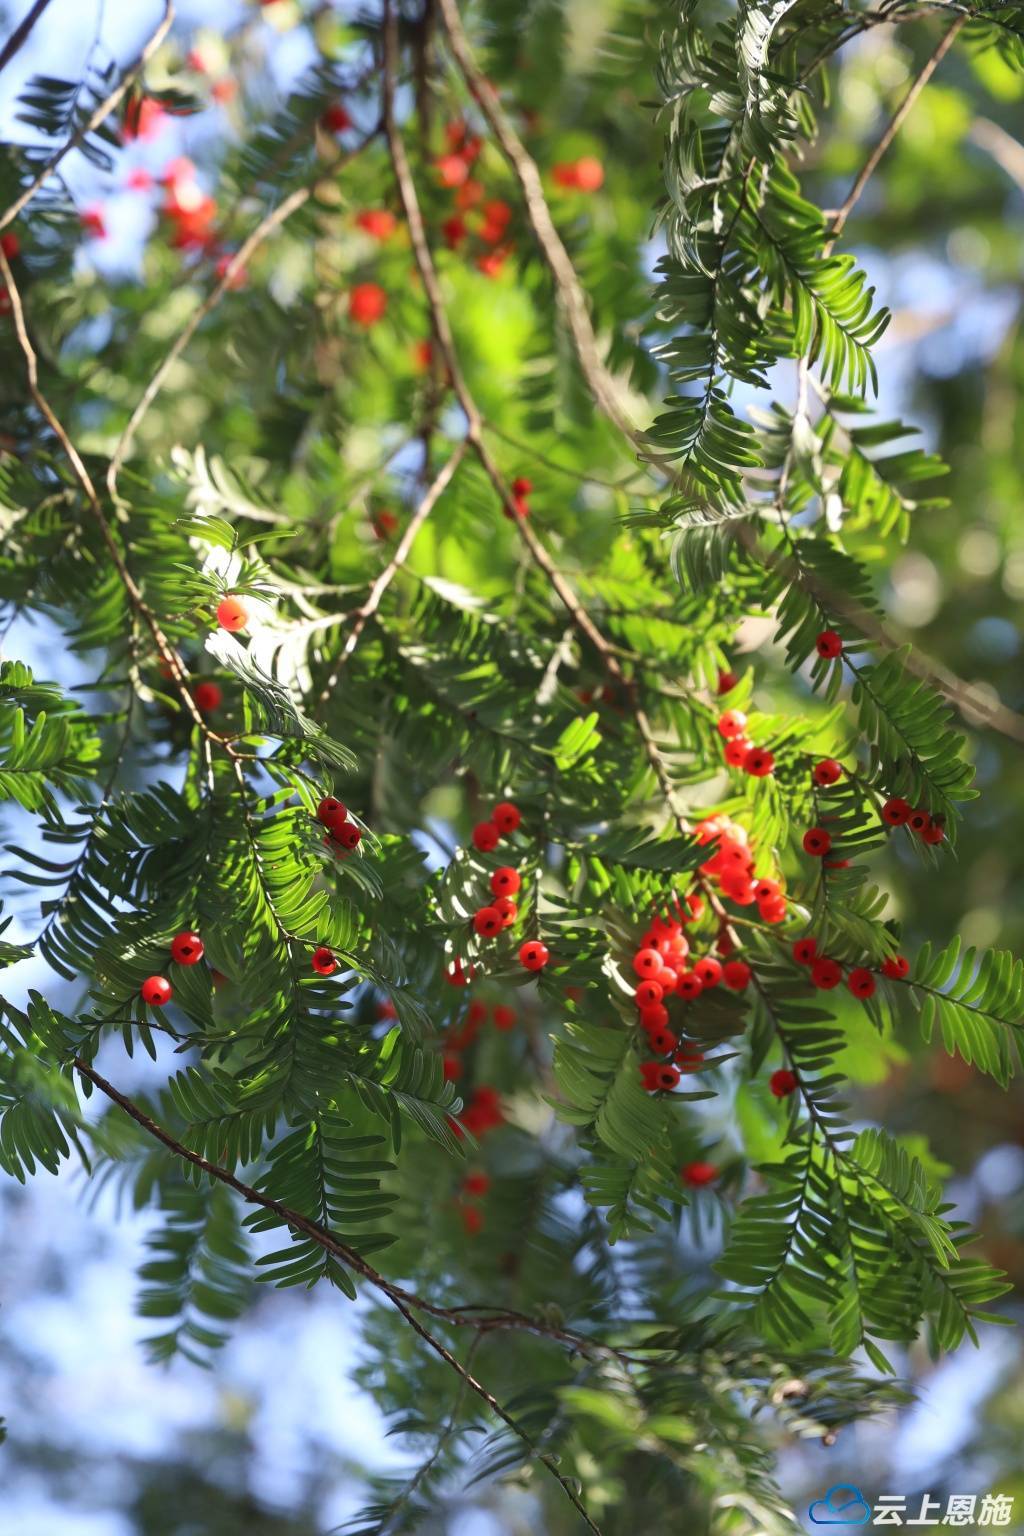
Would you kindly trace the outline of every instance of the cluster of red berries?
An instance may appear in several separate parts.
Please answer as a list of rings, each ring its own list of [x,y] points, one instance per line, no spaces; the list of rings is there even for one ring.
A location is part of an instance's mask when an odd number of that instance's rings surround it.
[[[677,904],[678,918],[656,915],[632,958],[632,968],[638,979],[633,990],[640,1024],[652,1055],[660,1059],[640,1063],[642,1085],[649,1091],[670,1091],[678,1085],[682,1071],[696,1071],[703,1062],[703,1053],[689,1042],[681,1043],[671,1028],[667,1000],[676,996],[689,1003],[720,983],[733,990],[741,991],[750,983],[751,968],[739,959],[723,962],[708,954],[688,965],[690,947],[682,925],[700,913],[702,902],[694,896],[685,914]]]
[[[725,817],[710,817],[698,824],[694,836],[701,846],[715,845],[713,855],[699,867],[701,875],[717,884],[723,896],[741,906],[757,904],[761,919],[770,924],[782,922],[787,914],[787,904],[780,882],[770,877],[756,878],[753,873],[754,856],[748,844],[746,831]]]
[[[905,826],[925,843],[938,846],[944,839],[945,831],[942,818],[934,818],[923,807],[913,808],[904,798],[894,797],[886,801],[881,810],[881,819],[888,826],[893,828]]]
[[[755,777],[769,777],[774,772],[775,762],[773,754],[767,749],[756,745],[746,734],[747,715],[741,710],[727,710],[717,720],[717,728],[724,741],[724,760],[728,766],[740,769]]]
[[[444,241],[450,249],[457,250],[471,237],[477,241],[478,247],[475,263],[477,269],[490,278],[498,277],[515,245],[507,236],[514,212],[509,204],[500,198],[487,199],[485,186],[474,176],[473,171],[482,149],[480,136],[471,134],[463,121],[455,121],[445,125],[446,152],[434,162],[441,185],[453,193],[454,211],[441,224]]]
[[[491,1085],[481,1084],[476,1087],[469,1102],[462,1111],[460,1117],[461,1124],[452,1119],[448,1120],[455,1134],[461,1137],[464,1128],[478,1140],[489,1131],[495,1129],[504,1123],[504,1115],[501,1107],[499,1091]]]
[[[513,516],[520,518],[526,518],[529,514],[528,498],[533,489],[533,484],[528,478],[520,476],[513,480],[511,487],[511,498],[514,511],[510,511],[507,507],[503,507],[503,514],[511,520]]]
[[[444,1077],[448,1080],[456,1080],[462,1076],[463,1068],[462,1053],[472,1045],[488,1018],[488,1005],[475,999],[469,1006],[465,1018],[459,1027],[451,1029],[446,1036],[443,1063]],[[515,1027],[518,1017],[514,1008],[500,1003],[490,1011],[495,1027],[503,1033]]]
[[[200,934],[186,929],[175,936],[170,947],[170,958],[178,965],[187,966],[196,965],[204,956],[204,947]],[[162,1007],[169,1002],[174,992],[169,981],[161,975],[153,975],[145,980],[139,991],[144,1002],[151,1006]]]
[[[349,820],[347,807],[334,797],[326,797],[319,802],[316,813],[317,820],[325,827],[327,835],[323,838],[324,845],[330,849],[337,858],[345,857],[358,846],[362,838],[362,831],[356,824]]]
[[[460,1216],[467,1235],[474,1236],[480,1232],[484,1224],[484,1212],[480,1203],[489,1191],[491,1183],[490,1177],[483,1171],[477,1170],[467,1174],[462,1182],[460,1190]]]
[[[833,990],[843,979],[843,966],[831,956],[819,955],[817,942],[811,935],[798,940],[792,945],[792,955],[797,964],[809,969],[811,983],[820,990]],[[870,998],[876,990],[875,974],[867,967],[853,967],[847,973],[846,984],[852,995],[863,1000]],[[880,972],[889,979],[904,980],[909,974],[909,962],[901,954],[885,959]]]
[[[503,866],[491,873],[490,880],[492,900],[476,912],[473,919],[474,932],[484,940],[496,938],[498,934],[515,923],[518,913],[517,903],[512,899],[521,888],[521,878],[517,870],[509,866]]]

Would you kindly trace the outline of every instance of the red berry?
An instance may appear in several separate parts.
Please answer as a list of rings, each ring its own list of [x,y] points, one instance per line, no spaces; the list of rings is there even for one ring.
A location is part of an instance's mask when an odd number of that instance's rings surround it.
[[[675,992],[678,982],[679,973],[675,968],[663,965],[654,978],[662,987],[665,994],[670,994]]]
[[[926,844],[933,845],[938,845],[945,839],[945,830],[943,824],[938,821],[932,821],[928,827],[922,832],[922,839]]]
[[[473,919],[474,930],[481,938],[493,938],[502,930],[503,924],[501,913],[494,906],[485,906],[477,911]]]
[[[842,765],[835,759],[825,759],[816,763],[812,771],[813,781],[820,787],[828,787],[839,781],[843,772]]]
[[[496,1005],[493,1015],[495,1026],[500,1030],[505,1031],[514,1027],[517,1021],[517,1015],[514,1009],[506,1005]]]
[[[889,799],[883,806],[880,814],[883,822],[892,827],[897,827],[906,823],[911,813],[911,807],[907,801],[899,797]]]
[[[311,959],[312,968],[318,975],[329,976],[337,969],[337,962],[330,948],[323,946],[314,949]]]
[[[0,249],[9,261],[14,260],[20,252],[20,241],[18,235],[11,230],[0,235]]]
[[[703,984],[695,970],[681,972],[679,976],[676,988],[677,995],[688,1001],[693,1000],[700,995],[703,990]]]
[[[249,620],[248,610],[238,598],[229,595],[223,598],[218,605],[216,615],[219,626],[232,633],[244,630]]]
[[[521,877],[515,869],[510,867],[503,867],[492,873],[490,880],[491,890],[497,896],[513,896],[518,892],[521,886]]]
[[[674,1058],[675,1062],[683,1073],[697,1071],[704,1062],[705,1058],[704,1053],[695,1045],[689,1042],[683,1042],[676,1051]]]
[[[842,979],[842,971],[840,965],[834,960],[827,956],[821,956],[814,960],[811,967],[811,979],[814,986],[823,990],[830,990],[836,987]]]
[[[645,1088],[649,1091],[671,1091],[678,1085],[680,1078],[679,1068],[670,1063],[659,1063],[644,1064],[641,1068]],[[645,1071],[646,1066],[649,1070]]]
[[[460,957],[456,957],[450,967],[446,969],[445,979],[451,986],[462,987],[467,986],[472,981],[475,971],[475,967],[464,968]]]
[[[711,1184],[718,1178],[719,1170],[717,1166],[705,1161],[693,1161],[683,1166],[680,1176],[683,1182],[692,1187],[699,1187]]]
[[[910,965],[906,957],[897,954],[884,960],[881,969],[885,976],[892,979],[904,979],[909,975]]]
[[[468,1174],[463,1181],[462,1188],[462,1193],[468,1196],[478,1198],[487,1194],[491,1185],[490,1177],[481,1171]]]
[[[492,814],[492,820],[502,834],[507,834],[513,832],[519,827],[521,820],[521,814],[517,806],[511,802],[503,801],[496,805]]]
[[[442,1060],[443,1076],[446,1081],[453,1081],[462,1076],[463,1066],[461,1056],[454,1051],[443,1055]]]
[[[503,929],[509,927],[515,923],[518,913],[517,904],[509,897],[502,896],[494,899],[492,905],[501,917]]]
[[[744,770],[752,776],[759,777],[770,776],[774,770],[775,762],[773,754],[766,749],[754,747],[747,754],[743,763]]]
[[[769,924],[775,924],[784,921],[787,915],[787,905],[785,899],[780,895],[759,903],[759,910],[762,920]]]
[[[802,841],[803,850],[814,857],[822,857],[829,852],[832,846],[831,835],[822,827],[813,827],[804,834]]]
[[[874,976],[871,971],[860,966],[850,972],[847,979],[847,986],[853,995],[859,998],[866,999],[872,996],[876,989],[876,984]]]
[[[546,946],[538,940],[524,942],[519,951],[519,958],[522,965],[529,971],[538,971],[548,964],[550,953]]]
[[[604,183],[604,171],[602,163],[593,156],[583,156],[575,163],[575,185],[579,190],[587,192],[598,190]]]
[[[500,831],[493,821],[477,823],[472,832],[472,841],[477,850],[485,853],[493,850],[500,840]]]
[[[654,1031],[666,1027],[669,1020],[668,1010],[663,1004],[658,1003],[641,1009],[639,1015],[641,1027],[648,1032]]]
[[[815,643],[818,654],[825,659],[834,659],[841,655],[843,648],[843,642],[841,636],[834,630],[829,629],[823,631],[818,635]]]
[[[745,962],[738,960],[727,961],[723,967],[722,978],[725,986],[731,990],[742,991],[747,987],[751,979],[752,974],[750,966]]]
[[[336,830],[332,830],[332,834],[344,849],[351,851],[357,847],[363,836],[361,829],[353,823],[346,821],[338,826]]]
[[[316,812],[317,819],[326,827],[331,829],[344,823],[347,819],[348,812],[344,804],[334,797],[326,797],[319,802]]]
[[[781,886],[779,882],[769,877],[762,877],[755,883],[754,892],[756,900],[760,903],[779,896],[781,892]]]
[[[744,735],[747,723],[747,716],[740,710],[730,710],[723,713],[718,719],[717,728],[722,737],[728,740]]]
[[[387,311],[388,297],[384,289],[371,281],[354,285],[349,296],[348,311],[350,319],[356,324],[365,328],[370,328],[379,322]]]
[[[933,823],[930,815],[922,806],[912,810],[909,815],[906,823],[910,831],[919,836],[926,836]]]
[[[743,768],[746,764],[748,758],[755,749],[752,744],[746,736],[739,736],[726,740],[723,756],[727,765],[736,768]]]
[[[642,1009],[651,1007],[661,1002],[665,992],[659,981],[652,979],[644,979],[639,983],[634,992],[634,996],[638,1006]]]
[[[521,497],[529,495],[533,489],[533,485],[531,481],[524,477],[517,477],[512,483],[511,489],[514,496]]]
[[[804,966],[812,966],[817,957],[817,943],[813,937],[805,937],[796,941],[792,947],[792,955],[797,964]]]
[[[140,990],[143,1001],[152,1006],[164,1006],[172,997],[172,988],[169,982],[162,976],[151,976],[144,981]]]
[[[398,1017],[397,1010],[393,1001],[389,998],[383,1000],[377,1004],[376,1011],[376,1016],[379,1021],[394,1020]]]
[[[464,1230],[468,1236],[477,1236],[484,1226],[484,1214],[478,1207],[470,1205],[460,1207],[460,1217]]]
[[[202,713],[210,713],[219,708],[223,698],[222,690],[217,683],[210,681],[200,681],[193,690],[193,699],[197,709]]]
[[[395,230],[397,222],[394,214],[387,209],[372,209],[362,211],[356,215],[356,224],[365,232],[375,239],[382,242],[388,240]]]
[[[729,670],[724,670],[719,672],[717,681],[716,692],[720,696],[729,692],[736,687],[738,680],[737,674]]]
[[[670,1029],[662,1027],[655,1030],[648,1031],[648,1046],[655,1055],[665,1055],[675,1051],[679,1041]]]
[[[323,127],[332,133],[339,134],[349,129],[352,125],[352,120],[346,108],[338,102],[328,106],[321,116],[320,121]],[[265,5],[269,0],[261,0]]]
[[[786,1069],[779,1069],[771,1074],[769,1081],[769,1087],[772,1094],[778,1098],[788,1097],[797,1087],[797,1077],[793,1071]]]
[[[722,978],[722,964],[712,956],[704,956],[696,962],[693,968],[693,972],[700,981],[704,990],[718,985]]]
[[[200,934],[190,931],[184,931],[175,936],[171,945],[171,957],[176,963],[187,966],[196,964],[202,959],[204,952],[204,946]]]
[[[663,958],[655,948],[643,948],[636,952],[632,962],[634,971],[640,978],[656,978],[663,967]]]

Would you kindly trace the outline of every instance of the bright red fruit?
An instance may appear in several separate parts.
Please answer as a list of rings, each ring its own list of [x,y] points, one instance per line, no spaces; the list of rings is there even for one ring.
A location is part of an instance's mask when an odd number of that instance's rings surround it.
[[[811,967],[811,979],[814,986],[823,990],[830,990],[836,987],[842,979],[842,971],[840,965],[834,960],[827,956],[822,956],[814,960]]]
[[[9,262],[16,258],[20,251],[20,240],[17,234],[11,230],[0,235],[0,249]]]
[[[742,768],[746,765],[749,754],[755,750],[752,744],[746,736],[737,736],[726,741],[723,754],[724,760],[729,767]]]
[[[550,953],[546,946],[538,940],[524,942],[519,951],[519,959],[524,968],[530,971],[538,971],[548,964]]]
[[[925,836],[932,824],[931,816],[922,806],[911,810],[906,822],[910,831],[919,836]]]
[[[705,1058],[704,1053],[695,1045],[689,1042],[683,1042],[675,1053],[674,1060],[683,1073],[697,1071],[704,1062]]]
[[[493,938],[502,930],[503,924],[501,913],[494,906],[485,906],[477,911],[473,919],[474,930],[481,938]]]
[[[644,979],[638,985],[635,990],[634,996],[639,1008],[643,1009],[652,1007],[662,1001],[664,994],[664,990],[660,982],[655,979]]]
[[[700,1187],[708,1185],[716,1181],[719,1173],[717,1166],[709,1162],[697,1160],[683,1166],[680,1175],[683,1182],[692,1187]]]
[[[843,648],[843,643],[841,637],[836,631],[830,629],[820,632],[815,642],[818,655],[825,659],[834,659],[841,655]]]
[[[859,998],[866,999],[872,996],[877,988],[874,976],[870,970],[859,966],[850,972],[847,979],[847,986],[853,995]]]
[[[771,1074],[769,1081],[769,1087],[772,1094],[778,1098],[788,1097],[797,1087],[797,1078],[795,1073],[787,1069],[779,1069]]]
[[[391,211],[384,209],[372,209],[360,212],[356,217],[356,224],[374,239],[383,242],[389,239],[396,229],[397,223],[396,217]]]
[[[694,970],[683,972],[679,975],[675,991],[678,996],[688,1001],[693,1000],[700,995],[703,990],[703,984],[699,976]]]
[[[496,805],[492,813],[492,820],[502,834],[513,833],[519,826],[521,822],[521,812],[515,804],[504,800]]]
[[[741,710],[730,710],[725,712],[718,718],[717,728],[721,736],[728,740],[743,735],[747,724],[747,716]]]
[[[880,814],[883,822],[892,827],[897,827],[906,823],[911,813],[911,806],[905,799],[898,797],[889,799],[883,806]]]
[[[492,821],[478,823],[473,829],[472,840],[477,850],[485,853],[493,850],[500,840],[500,833],[498,828]]]
[[[655,948],[643,948],[636,952],[633,958],[633,968],[635,973],[642,978],[657,978],[658,974],[663,968],[663,958]]]
[[[770,776],[774,770],[775,762],[773,754],[766,749],[754,747],[746,755],[743,762],[743,768],[749,774],[756,777],[763,777]]]
[[[675,1051],[678,1044],[677,1036],[668,1028],[662,1027],[655,1030],[648,1031],[648,1044],[652,1052],[657,1055],[665,1055]]]
[[[171,957],[176,963],[187,966],[196,964],[202,959],[204,952],[204,946],[200,934],[190,931],[183,931],[176,935],[172,941],[171,948]]]
[[[883,961],[881,969],[883,974],[890,979],[905,979],[909,974],[910,968],[909,961],[903,955],[895,955]]]
[[[650,1092],[659,1091],[670,1091],[678,1085],[680,1078],[679,1070],[674,1064],[658,1062],[653,1063],[642,1063],[640,1069],[644,1087]]]
[[[152,1006],[164,1006],[172,997],[172,988],[169,982],[162,976],[151,976],[144,981],[140,990],[143,1001]]]
[[[313,951],[311,958],[311,964],[314,971],[318,974],[324,976],[330,976],[337,968],[337,962],[330,948],[321,945]]]
[[[802,966],[812,966],[817,956],[817,941],[812,937],[805,937],[796,941],[792,947],[792,954],[795,961]]]
[[[495,898],[492,905],[502,918],[502,928],[511,927],[515,922],[518,914],[517,904],[509,897],[501,896]]]
[[[824,828],[815,827],[808,830],[803,836],[802,843],[805,852],[815,857],[822,857],[829,852],[832,846],[831,836]]]
[[[597,191],[604,183],[604,171],[602,163],[593,156],[583,156],[576,162],[575,171],[575,184],[581,190],[587,192]]]
[[[339,134],[352,127],[352,119],[345,107],[339,103],[334,103],[327,107],[321,116],[320,121],[323,127],[331,133]]]
[[[198,710],[202,713],[210,713],[219,708],[223,698],[223,694],[219,685],[211,681],[201,681],[196,686],[193,692],[193,700]]]
[[[517,870],[510,867],[502,867],[492,873],[490,880],[491,890],[497,896],[513,896],[518,892],[521,886],[521,878]]]
[[[945,830],[943,824],[938,821],[932,821],[927,828],[925,828],[921,835],[924,842],[930,845],[938,845],[945,839]]]
[[[661,1002],[640,1009],[640,1023],[642,1028],[649,1033],[667,1027],[669,1016],[667,1008]]]
[[[232,633],[243,630],[249,622],[249,612],[239,598],[228,594],[219,603],[216,610],[216,617],[219,626]]]
[[[839,781],[843,772],[842,765],[835,759],[825,759],[816,763],[812,771],[813,781],[820,787],[828,787]]]
[[[345,822],[347,818],[347,809],[344,804],[334,797],[326,797],[319,802],[316,813],[317,818],[325,827],[332,828]]]
[[[514,1009],[506,1005],[496,1005],[493,1015],[495,1026],[500,1030],[505,1031],[514,1027],[517,1021],[517,1015]]]
[[[352,851],[359,845],[363,835],[361,829],[353,823],[346,821],[336,827],[332,827],[332,834],[345,850]]]
[[[490,1177],[481,1171],[468,1174],[463,1181],[462,1188],[463,1194],[472,1197],[481,1197],[487,1194],[491,1185]]]
[[[371,281],[354,285],[349,296],[348,311],[350,319],[356,324],[366,328],[372,327],[382,319],[387,309],[388,297],[384,289]]]
[[[712,956],[704,956],[696,962],[693,968],[693,972],[701,982],[704,990],[718,985],[722,978],[722,964]]]
[[[716,691],[719,696],[726,694],[736,687],[739,680],[737,674],[729,670],[719,671],[717,682]]]
[[[461,1056],[456,1052],[444,1053],[442,1058],[443,1076],[446,1081],[453,1081],[462,1076],[463,1066]]]
[[[722,970],[722,978],[725,986],[731,990],[740,991],[747,987],[751,979],[752,974],[750,966],[745,962],[738,960],[727,961]]]

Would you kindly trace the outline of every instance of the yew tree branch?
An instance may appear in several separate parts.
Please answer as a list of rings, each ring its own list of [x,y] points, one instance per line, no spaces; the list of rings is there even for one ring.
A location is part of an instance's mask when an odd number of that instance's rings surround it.
[[[27,205],[54,172],[67,154],[82,144],[87,138],[120,104],[136,79],[167,36],[175,18],[174,0],[165,0],[163,17],[134,62],[124,74],[118,84],[96,108],[85,123],[68,137],[65,142],[45,163],[30,183],[0,217],[0,232],[12,222]]]
[[[438,0],[443,23],[456,61],[471,94],[478,103],[518,181],[531,227],[554,281],[559,299],[568,324],[583,373],[599,408],[635,447],[639,447],[639,433],[622,407],[615,381],[606,369],[591,319],[588,302],[572,261],[552,219],[537,166],[502,107],[498,95],[475,63],[455,0]]]

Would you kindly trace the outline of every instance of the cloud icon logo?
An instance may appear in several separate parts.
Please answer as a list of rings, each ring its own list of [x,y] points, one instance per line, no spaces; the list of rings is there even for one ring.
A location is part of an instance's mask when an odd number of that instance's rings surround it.
[[[871,1520],[871,1511],[859,1488],[853,1485],[835,1485],[827,1490],[823,1498],[812,1503],[809,1508],[809,1518],[813,1523],[827,1525],[865,1525]]]

